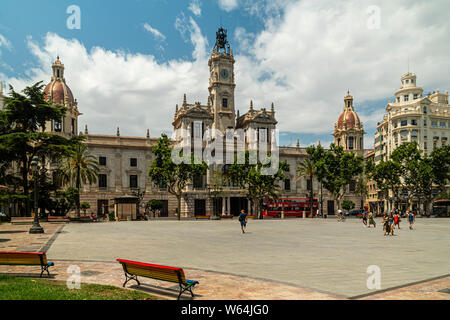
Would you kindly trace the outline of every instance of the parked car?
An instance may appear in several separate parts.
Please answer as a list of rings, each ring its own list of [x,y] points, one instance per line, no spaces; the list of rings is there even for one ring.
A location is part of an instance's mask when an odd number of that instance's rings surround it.
[[[347,216],[353,216],[362,217],[365,210],[363,209],[354,209],[344,214]]]

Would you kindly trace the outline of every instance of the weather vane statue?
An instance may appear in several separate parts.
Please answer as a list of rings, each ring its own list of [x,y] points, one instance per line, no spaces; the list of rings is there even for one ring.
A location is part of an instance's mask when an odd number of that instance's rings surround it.
[[[220,49],[223,49],[225,54],[226,53],[229,54],[230,50],[230,46],[227,40],[227,30],[220,27],[216,33],[216,43],[214,49],[220,52]]]

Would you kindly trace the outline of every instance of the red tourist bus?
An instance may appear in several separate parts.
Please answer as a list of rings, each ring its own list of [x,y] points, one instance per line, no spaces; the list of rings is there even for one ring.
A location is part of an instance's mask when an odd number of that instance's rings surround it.
[[[267,199],[264,201],[263,212],[263,216],[270,217],[281,217],[281,212],[283,211],[285,217],[302,217],[304,212],[308,218],[310,214],[310,198],[279,198],[277,199]],[[317,215],[319,207],[318,199],[313,197],[313,216]]]

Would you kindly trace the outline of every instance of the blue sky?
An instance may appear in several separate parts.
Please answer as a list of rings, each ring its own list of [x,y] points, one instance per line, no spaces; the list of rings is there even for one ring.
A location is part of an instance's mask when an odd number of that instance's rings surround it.
[[[236,61],[236,105],[242,115],[247,110],[251,99],[257,107],[268,107],[274,102],[282,145],[294,145],[299,137],[302,147],[320,141],[324,144],[331,142],[334,125],[343,108],[343,99],[349,89],[355,100],[355,109],[364,123],[366,148],[372,146],[376,123],[382,119],[386,105],[400,85],[400,77],[409,70],[416,74],[425,91],[448,90],[450,83],[448,75],[450,50],[449,40],[450,24],[446,15],[450,6],[446,0],[426,1],[350,0],[343,2],[328,0],[198,0],[175,1],[159,0],[107,1],[2,0],[0,15],[0,81],[6,82],[18,89],[40,80],[50,82],[51,64],[58,53],[66,68],[65,79],[78,100],[81,113],[79,131],[88,125],[90,133],[114,134],[117,126],[124,135],[144,135],[148,127],[153,137],[170,130],[176,103],[181,104],[183,93],[188,95],[188,102],[201,101],[206,103],[208,74],[207,60],[215,41],[215,33],[220,23],[226,28]],[[68,29],[66,23],[71,14],[65,12],[70,5],[77,5],[81,11],[81,29]]]

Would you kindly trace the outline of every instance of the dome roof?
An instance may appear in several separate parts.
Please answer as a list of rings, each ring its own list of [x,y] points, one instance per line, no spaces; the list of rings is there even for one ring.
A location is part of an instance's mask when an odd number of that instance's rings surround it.
[[[64,66],[61,62],[58,57],[52,66],[53,71],[53,75],[50,82],[44,90],[44,96],[47,101],[52,100],[53,103],[62,105],[67,106],[71,106],[75,105],[75,101],[72,92],[65,82],[64,75]]]
[[[347,129],[355,128],[360,128],[361,122],[358,116],[354,110],[345,108],[345,109],[341,114],[338,119],[337,125],[338,129],[344,129],[344,123],[346,128]]]
[[[66,105],[66,102],[69,106],[74,105],[74,100],[73,95],[69,87],[63,81],[59,80],[52,80],[46,87],[44,90],[44,96],[47,101],[52,100],[54,104]]]

